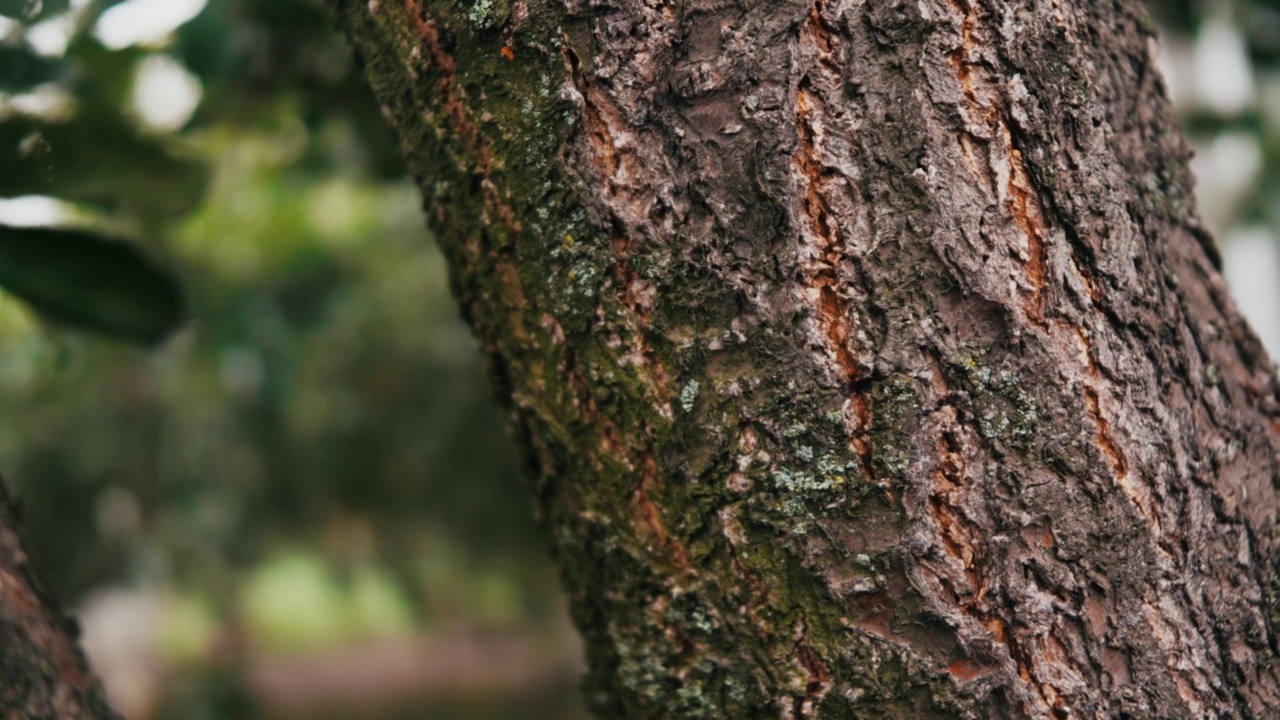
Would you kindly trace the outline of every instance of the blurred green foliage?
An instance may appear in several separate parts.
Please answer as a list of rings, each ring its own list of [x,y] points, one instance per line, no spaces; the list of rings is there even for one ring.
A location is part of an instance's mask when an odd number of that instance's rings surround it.
[[[159,41],[110,50],[92,32],[97,16],[118,2],[34,3],[0,0],[0,14],[16,18],[0,46],[0,195],[57,196],[74,226],[130,236],[181,278],[190,323],[158,348],[137,348],[48,325],[21,303],[0,295],[0,466],[22,499],[35,548],[61,599],[75,606],[107,587],[158,593],[166,610],[154,623],[171,679],[147,715],[178,718],[254,717],[255,697],[240,681],[249,655],[309,653],[348,643],[460,625],[494,628],[541,626],[559,633],[560,599],[528,495],[476,349],[452,302],[443,262],[424,229],[419,198],[405,177],[394,139],[319,1],[210,0],[197,16]],[[157,129],[138,113],[136,98],[146,64],[158,57],[199,80],[200,102],[180,127]],[[38,53],[27,39],[58,18],[71,19],[65,52]],[[569,717],[576,700],[570,688],[556,686],[539,717]],[[21,98],[53,95],[62,106],[48,117],[13,110]],[[471,717],[466,703],[432,717]],[[0,283],[5,280],[4,234],[0,231]],[[146,283],[114,273],[136,289]]]
[[[1149,8],[1165,32],[1167,70],[1182,70],[1174,78],[1176,103],[1184,133],[1195,147],[1203,147],[1228,134],[1241,133],[1257,144],[1260,175],[1251,179],[1242,197],[1230,199],[1229,208],[1206,207],[1208,215],[1223,215],[1215,228],[1222,234],[1233,227],[1257,222],[1280,230],[1280,120],[1280,3],[1275,0],[1148,0]],[[1233,85],[1240,81],[1250,88],[1249,99],[1236,107],[1217,107],[1206,99],[1214,84]],[[1223,54],[1206,51],[1211,42],[1206,40],[1216,29],[1240,44],[1245,68],[1235,68]],[[1218,178],[1201,177],[1199,190],[1203,191]],[[1238,69],[1246,72],[1246,77],[1236,77]]]

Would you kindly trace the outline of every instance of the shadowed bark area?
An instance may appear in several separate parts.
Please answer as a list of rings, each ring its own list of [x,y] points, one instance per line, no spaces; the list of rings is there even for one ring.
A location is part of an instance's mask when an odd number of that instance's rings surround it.
[[[589,652],[588,701],[602,718],[1146,718],[1266,717],[1280,702],[1276,530],[1280,402],[1269,360],[1226,296],[1212,243],[1195,216],[1186,156],[1155,68],[1152,26],[1138,0],[786,0],[769,4],[720,0],[332,0],[369,79],[402,141],[451,269],[457,299],[486,353],[525,449],[534,492]]]
[[[10,720],[109,720],[116,718],[107,705],[99,682],[90,672],[77,644],[78,628],[58,608],[33,570],[27,548],[21,536],[23,532],[17,507],[0,481],[0,718]]]

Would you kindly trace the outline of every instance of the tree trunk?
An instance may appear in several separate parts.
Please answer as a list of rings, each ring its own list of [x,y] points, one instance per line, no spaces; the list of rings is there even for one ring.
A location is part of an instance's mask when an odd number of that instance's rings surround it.
[[[17,507],[0,480],[0,718],[7,720],[109,720],[116,717],[106,703],[100,683],[90,672],[76,641],[78,631],[73,621],[65,617],[47,593],[31,566]]]
[[[1267,718],[1280,706],[1276,515],[1280,460],[1280,389],[1264,351],[1231,305],[1193,205],[1186,149],[1175,128],[1154,61],[1153,27],[1138,0],[781,0],[774,2],[635,0],[332,0],[372,84],[401,138],[451,270],[457,297],[487,355],[526,452],[534,489],[589,655],[588,702],[601,718]]]

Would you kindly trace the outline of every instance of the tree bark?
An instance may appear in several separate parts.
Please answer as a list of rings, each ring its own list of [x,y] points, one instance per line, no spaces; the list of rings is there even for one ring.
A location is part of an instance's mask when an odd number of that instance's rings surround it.
[[[533,486],[589,656],[587,701],[601,718],[1266,718],[1280,706],[1276,515],[1280,460],[1280,388],[1265,352],[1232,306],[1192,200],[1187,158],[1155,67],[1153,28],[1139,0],[782,0],[765,4],[719,0],[331,0],[400,139],[451,267],[456,296],[486,353],[525,450]]]
[[[0,480],[0,718],[7,720],[109,720],[118,718],[107,705],[101,685],[90,671],[77,643],[78,626],[61,612],[32,568],[17,507]]]

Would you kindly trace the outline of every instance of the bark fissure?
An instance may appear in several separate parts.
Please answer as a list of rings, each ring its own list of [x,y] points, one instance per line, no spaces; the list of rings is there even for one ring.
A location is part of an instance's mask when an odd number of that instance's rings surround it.
[[[952,6],[962,16],[960,45],[948,55],[966,101],[965,128],[960,135],[962,151],[969,164],[994,194],[1001,199],[1022,231],[1026,247],[1013,249],[1024,263],[1029,292],[1023,307],[1032,322],[1043,323],[1043,294],[1045,283],[1045,241],[1046,229],[1037,192],[1029,177],[1020,151],[1015,145],[1006,115],[1003,87],[986,76],[995,73],[996,62],[983,56],[993,52],[991,43],[980,40],[990,32],[981,22],[982,9],[976,0],[951,0]],[[978,155],[980,146],[986,146],[985,159]]]
[[[838,49],[837,35],[824,16],[825,2],[816,0],[799,27],[796,59],[810,69],[800,77],[795,92],[795,125],[799,138],[794,157],[797,182],[803,189],[800,215],[809,219],[808,227],[799,228],[811,247],[810,254],[801,264],[803,298],[817,307],[817,320],[838,366],[838,376],[849,394],[849,431],[851,444],[860,461],[862,471],[870,481],[875,477],[869,433],[874,420],[865,381],[868,372],[855,350],[855,304],[867,298],[847,294],[857,286],[857,258],[874,242],[872,234],[862,238],[848,237],[862,228],[841,225],[839,192],[855,197],[857,178],[850,175],[848,167],[823,161],[840,157],[840,149],[830,147],[824,134],[824,124],[830,116],[827,97],[839,97],[843,73],[834,58]]]

